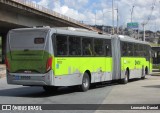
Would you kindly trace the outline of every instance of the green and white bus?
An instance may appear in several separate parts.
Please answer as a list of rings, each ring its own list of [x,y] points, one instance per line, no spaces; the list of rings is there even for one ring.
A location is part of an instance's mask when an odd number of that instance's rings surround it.
[[[151,54],[151,50],[149,44],[145,42],[140,41],[127,37],[123,36],[119,36],[105,35],[78,29],[74,28],[55,28],[43,27],[41,28],[28,28],[14,29],[9,32],[7,38],[7,52],[5,61],[7,69],[7,80],[8,84],[13,84],[29,86],[42,86],[46,91],[55,90],[59,86],[79,86],[80,90],[87,91],[92,83],[102,82],[106,81],[117,80],[121,80],[122,83],[126,84],[129,79],[136,78],[145,78],[145,75],[152,71]]]

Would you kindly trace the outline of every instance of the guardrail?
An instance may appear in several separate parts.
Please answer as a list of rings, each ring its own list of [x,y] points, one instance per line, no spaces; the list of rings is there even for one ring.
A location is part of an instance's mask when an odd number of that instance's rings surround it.
[[[12,1],[26,6],[37,10],[50,15],[63,19],[71,22],[79,25],[89,29],[93,29],[95,28],[91,28],[91,27],[80,22],[74,19],[69,17],[56,12],[50,9],[46,8],[42,6],[32,2],[29,0],[10,0]]]

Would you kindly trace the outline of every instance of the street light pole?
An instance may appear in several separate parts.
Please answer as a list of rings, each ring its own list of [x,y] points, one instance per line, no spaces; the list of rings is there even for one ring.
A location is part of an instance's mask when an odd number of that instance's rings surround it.
[[[143,41],[145,41],[145,27],[146,23],[142,23],[143,29]]]
[[[117,9],[114,10],[117,10],[117,35],[119,32],[119,12],[118,14],[119,11],[118,6],[117,4]]]
[[[112,0],[112,34],[114,34],[114,0]]]
[[[132,6],[131,13],[131,25],[133,25],[132,22],[133,14],[134,6]],[[134,31],[131,27],[131,37],[133,35],[134,37]]]
[[[132,6],[131,13],[131,23],[132,23],[133,11],[135,6]]]

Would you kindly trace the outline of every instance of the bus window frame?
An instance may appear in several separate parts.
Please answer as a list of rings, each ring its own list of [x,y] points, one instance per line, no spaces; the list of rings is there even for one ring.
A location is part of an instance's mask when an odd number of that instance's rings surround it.
[[[68,56],[71,57],[75,57],[82,56],[82,37],[78,36],[70,35],[68,35],[68,53],[69,51]],[[80,38],[80,55],[71,55],[70,52],[70,44],[69,40],[72,36],[73,39],[73,37],[76,38]]]
[[[68,44],[68,36],[64,34],[53,34],[52,37],[52,44],[54,44],[53,47],[54,55],[58,57],[68,57],[69,55],[68,54],[69,52],[68,47],[69,49]],[[57,52],[57,42],[56,44],[57,39],[56,41],[58,35],[61,36],[66,36],[67,38],[67,55],[58,55]],[[53,38],[54,38],[54,39],[53,40]],[[53,43],[53,41],[54,41],[54,42]]]
[[[124,53],[123,47],[124,45],[122,44],[126,43],[126,46],[127,44],[128,46],[127,41],[120,41],[120,47],[121,53],[121,57],[130,57],[128,56],[128,52],[126,53],[125,51],[126,55],[124,55],[123,51]],[[126,48],[128,51],[127,47]]]
[[[82,56],[83,57],[94,57],[94,38],[92,37],[82,37],[82,41],[81,39],[82,43],[82,54],[81,52]],[[91,39],[92,47],[92,55],[84,55],[83,52],[83,39]]]

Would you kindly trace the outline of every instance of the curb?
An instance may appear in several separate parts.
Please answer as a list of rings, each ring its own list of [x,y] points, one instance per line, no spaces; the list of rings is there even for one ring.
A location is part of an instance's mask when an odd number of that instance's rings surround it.
[[[149,75],[154,76],[160,76],[160,72],[153,72]]]
[[[151,76],[160,76],[160,74],[151,74]]]

